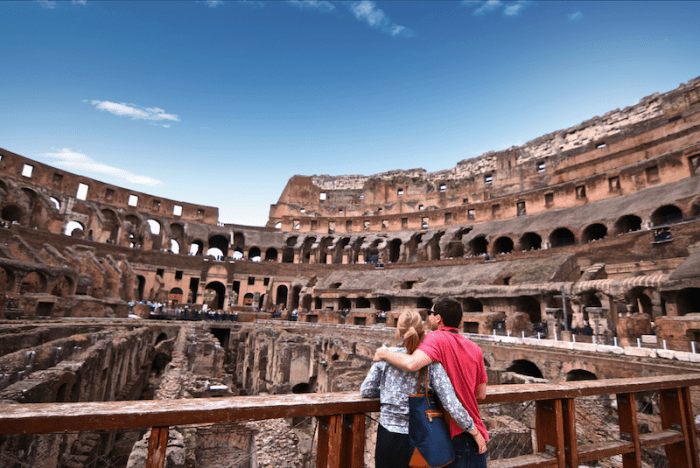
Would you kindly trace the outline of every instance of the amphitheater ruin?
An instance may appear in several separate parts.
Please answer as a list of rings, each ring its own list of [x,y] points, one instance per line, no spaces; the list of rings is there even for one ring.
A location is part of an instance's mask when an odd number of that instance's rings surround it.
[[[320,449],[332,430],[315,405],[323,406],[322,395],[332,391],[338,401],[352,400],[369,368],[375,348],[391,341],[397,316],[405,309],[428,310],[438,295],[456,296],[465,308],[461,329],[483,348],[490,381],[485,417],[492,439],[489,443],[490,466],[699,467],[694,413],[687,405],[670,419],[666,392],[677,384],[679,398],[699,408],[700,336],[700,76],[669,92],[645,97],[637,104],[540,137],[519,146],[458,162],[454,168],[431,173],[417,168],[370,175],[295,175],[288,181],[263,228],[219,223],[218,208],[157,197],[100,182],[0,149],[0,399],[0,467],[308,467],[333,459],[333,448]],[[56,423],[80,403],[111,403],[97,408],[123,408],[138,401],[167,405],[187,399],[213,405],[250,398],[260,413],[286,395],[309,407],[276,419],[270,416],[221,418],[214,424],[169,425],[160,435],[167,443],[167,459],[156,465],[149,457],[149,436],[162,424],[149,423],[157,405],[142,413],[147,423],[94,423],[125,430],[46,430],[20,422],[22,408],[43,408]],[[333,466],[372,466],[375,401],[370,412],[358,410],[362,456],[340,453]],[[556,414],[557,426],[548,429],[541,400],[558,401],[555,390],[570,392]],[[551,392],[521,400],[512,395],[540,389]],[[598,448],[570,453],[572,444]],[[600,447],[612,433],[618,445]],[[573,408],[573,397],[593,395]],[[637,390],[624,390],[621,377]]]

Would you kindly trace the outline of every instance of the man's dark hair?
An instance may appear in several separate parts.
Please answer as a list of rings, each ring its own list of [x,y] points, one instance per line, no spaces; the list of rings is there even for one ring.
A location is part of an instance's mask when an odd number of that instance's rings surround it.
[[[433,309],[436,314],[441,316],[444,325],[450,327],[459,328],[462,318],[462,307],[460,302],[451,297],[444,296],[436,299]]]

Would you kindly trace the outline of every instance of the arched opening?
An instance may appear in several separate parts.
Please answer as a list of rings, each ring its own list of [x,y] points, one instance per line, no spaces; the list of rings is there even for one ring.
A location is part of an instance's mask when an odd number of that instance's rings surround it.
[[[440,240],[444,234],[444,231],[438,231],[428,243],[427,248],[428,260],[430,261],[441,260],[441,253]]]
[[[229,239],[222,235],[215,235],[209,238],[208,243],[210,248],[216,248],[220,250],[222,254],[222,257],[226,257],[228,255],[229,247]]]
[[[168,338],[167,334],[165,332],[161,332],[158,336],[155,342],[156,346],[159,342],[166,341]]]
[[[577,381],[594,380],[598,380],[597,376],[594,373],[581,369],[570,370],[566,375],[566,381]]]
[[[305,294],[307,295],[304,295],[301,301],[301,306],[302,308],[307,310],[311,310],[312,299],[313,299],[311,295],[309,294]]]
[[[680,220],[684,217],[681,209],[674,205],[666,205],[657,209],[653,212],[651,216],[651,220],[653,225],[658,226],[666,224],[670,224]]]
[[[558,247],[570,245],[575,245],[575,236],[569,229],[565,228],[556,228],[550,235],[549,239],[551,247]]]
[[[531,296],[520,296],[516,298],[515,306],[517,311],[527,314],[530,318],[531,323],[538,323],[542,320],[541,313],[541,309],[540,304],[538,300]]]
[[[312,249],[316,241],[316,237],[307,237],[304,241],[301,249],[300,256],[300,263],[310,263],[311,259]]]
[[[433,300],[427,297],[419,297],[416,302],[416,308],[430,310],[433,305]]]
[[[116,244],[118,241],[118,236],[120,224],[119,220],[116,214],[112,209],[105,208],[100,211],[103,219],[102,228],[103,232],[107,233],[107,237],[106,242]]]
[[[299,237],[293,236],[286,240],[286,245],[283,250],[282,259],[282,263],[294,263],[294,248],[296,245],[298,238]]]
[[[201,256],[203,253],[204,243],[200,240],[196,240],[192,242],[190,246],[189,255],[196,256]]]
[[[46,280],[43,276],[36,272],[31,272],[22,279],[20,286],[19,294],[29,294],[40,293],[45,292]]]
[[[164,353],[158,353],[154,358],[151,367],[151,371],[155,373],[156,376],[160,376],[169,362],[171,361],[171,357]]]
[[[512,372],[518,374],[532,377],[537,378],[543,378],[543,374],[536,364],[528,360],[514,360],[510,366],[505,370],[508,372]]]
[[[56,210],[60,210],[61,203],[60,202],[57,198],[53,197],[50,197],[49,199],[51,203],[56,209]]]
[[[139,301],[143,301],[144,297],[144,293],[146,282],[146,278],[142,275],[138,275],[138,285],[137,296]]]
[[[300,300],[300,292],[302,288],[300,285],[295,285],[292,289],[292,294],[291,298],[290,307],[291,310],[298,309]]]
[[[479,312],[483,312],[483,306],[482,302],[477,299],[472,297],[464,298],[463,305],[463,311],[473,313]]]
[[[236,247],[233,253],[232,254],[232,259],[235,260],[241,260],[245,257],[244,256],[243,252],[240,247]]]
[[[220,261],[224,259],[224,255],[222,251],[215,247],[213,248],[209,248],[206,253],[206,256],[215,258],[215,259]]]
[[[151,235],[152,243],[152,250],[162,250],[162,245],[161,226],[159,222],[153,219],[149,219],[145,222],[147,222]]]
[[[10,222],[16,222],[22,225],[22,220],[23,212],[18,206],[14,205],[10,205],[3,208],[0,214],[3,220]]]
[[[395,263],[399,261],[400,254],[401,240],[399,239],[393,239],[389,244],[389,262]]]
[[[692,313],[700,313],[700,288],[686,288],[679,291],[676,297],[676,302],[679,316],[681,316]]]
[[[414,235],[413,235],[411,239],[407,242],[405,247],[406,253],[406,261],[411,262],[415,262],[419,260],[419,250],[418,246],[420,245],[422,241],[423,233],[419,233]]]
[[[171,239],[170,242],[170,251],[175,254],[179,254],[180,250],[180,247],[178,241],[174,239]]]
[[[366,298],[361,296],[356,299],[356,308],[360,309],[361,308],[370,308],[371,306],[370,301]]]
[[[76,221],[69,221],[65,226],[64,230],[64,234],[68,236],[81,238],[84,237],[84,232],[85,228],[82,224]]]
[[[168,301],[173,305],[182,303],[183,301],[183,291],[180,287],[175,287],[170,290],[168,296]]]
[[[273,248],[268,248],[265,253],[265,261],[269,262],[273,262],[277,261],[278,253],[277,249]]]
[[[347,297],[343,297],[341,296],[338,300],[338,310],[348,310],[352,308],[351,303],[351,302]]]
[[[381,311],[390,311],[391,309],[391,302],[389,298],[385,296],[380,296],[375,299],[375,308]]]
[[[488,246],[488,242],[486,239],[485,235],[480,235],[472,239],[469,243],[469,249],[472,255],[476,256],[483,255],[487,253]]]
[[[288,289],[286,285],[281,285],[277,287],[276,295],[276,299],[275,304],[278,306],[282,306],[282,307],[286,306],[288,294]]]
[[[542,246],[542,241],[541,236],[533,232],[527,232],[521,236],[519,241],[520,247],[523,251],[540,250]]]
[[[226,287],[221,282],[217,281],[212,281],[206,285],[205,290],[205,297],[212,296],[212,297],[208,304],[207,304],[209,308],[216,309],[224,309],[224,301],[226,294]],[[211,294],[212,291],[215,294]]]
[[[614,230],[615,234],[622,234],[630,232],[638,231],[641,229],[642,221],[639,216],[631,215],[626,215],[621,217],[615,222],[614,226]]]
[[[586,243],[597,240],[602,239],[607,236],[607,227],[603,224],[599,223],[595,223],[590,225],[584,229],[582,236],[582,242]]]
[[[493,255],[511,253],[513,250],[514,244],[511,238],[503,236],[496,239],[493,244]]]
[[[252,306],[253,304],[254,298],[254,294],[252,293],[246,293],[243,298],[243,305],[248,306]]]
[[[330,237],[326,237],[322,239],[319,247],[318,254],[317,263],[328,263],[328,253],[331,249],[332,243],[333,245],[334,238]],[[331,261],[332,264],[332,258]]]
[[[11,291],[13,287],[14,281],[14,275],[11,270],[7,270],[3,268],[0,268],[0,292]]]
[[[70,278],[65,276],[60,276],[56,281],[53,286],[51,293],[52,295],[60,297],[68,297],[72,292],[72,288],[73,282]]]
[[[261,250],[258,246],[254,246],[249,248],[248,255],[248,259],[255,262],[260,262],[261,260]]]

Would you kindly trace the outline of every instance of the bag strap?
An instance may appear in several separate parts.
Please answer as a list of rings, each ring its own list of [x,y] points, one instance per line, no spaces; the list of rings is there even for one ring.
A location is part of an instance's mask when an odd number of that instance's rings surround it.
[[[428,395],[428,386],[427,367],[423,367],[419,372],[419,375],[417,383],[416,395],[424,394],[427,399]],[[424,382],[424,392],[421,392],[421,383],[422,379]]]

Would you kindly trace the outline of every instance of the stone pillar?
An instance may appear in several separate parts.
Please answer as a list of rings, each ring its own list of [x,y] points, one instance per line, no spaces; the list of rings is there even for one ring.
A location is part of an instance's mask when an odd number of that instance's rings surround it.
[[[294,261],[292,261],[296,264],[300,263],[300,252],[297,250],[295,250],[294,253]]]
[[[348,264],[350,259],[349,252],[345,252],[345,250],[342,254],[342,264]]]
[[[326,264],[332,264],[333,262],[333,255],[331,252],[327,252],[329,253],[326,253]]]
[[[550,339],[554,339],[555,333],[559,339],[561,339],[561,335],[563,315],[563,309],[559,308],[545,308],[545,313],[546,317],[548,334],[547,337]]]
[[[365,259],[365,257],[363,253],[359,253],[358,256],[358,263],[360,264],[364,263]]]

